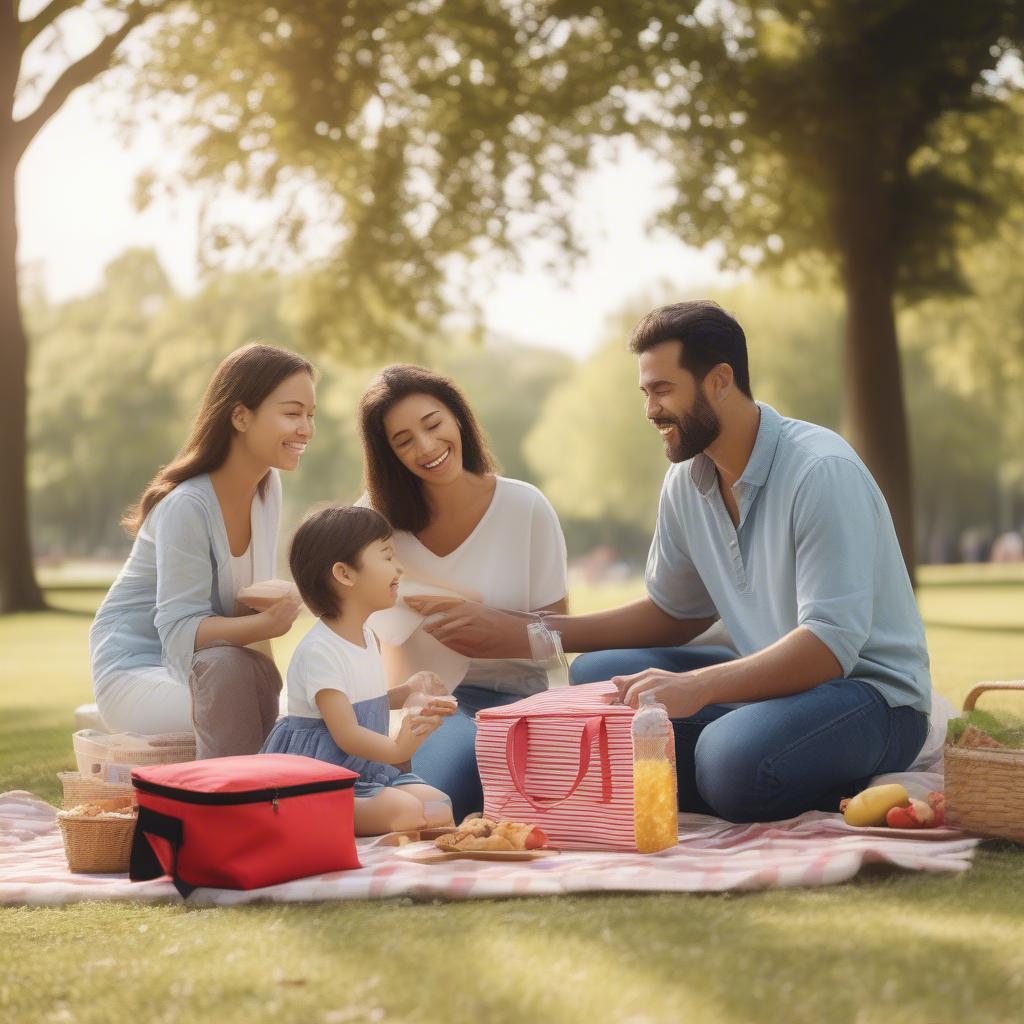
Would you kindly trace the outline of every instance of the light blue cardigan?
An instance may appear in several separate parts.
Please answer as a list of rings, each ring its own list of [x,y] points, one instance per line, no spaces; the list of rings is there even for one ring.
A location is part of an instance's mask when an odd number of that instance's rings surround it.
[[[129,557],[101,605],[90,631],[90,651],[94,689],[98,690],[114,674],[128,670],[163,666],[175,681],[186,685],[195,649],[196,632],[203,619],[213,616],[230,616],[235,612],[230,550],[222,512],[208,474],[203,474],[181,483],[152,509],[139,531]],[[263,498],[255,497],[251,514],[254,581],[272,578],[276,569],[277,539],[281,508],[281,484],[277,470],[271,470]]]

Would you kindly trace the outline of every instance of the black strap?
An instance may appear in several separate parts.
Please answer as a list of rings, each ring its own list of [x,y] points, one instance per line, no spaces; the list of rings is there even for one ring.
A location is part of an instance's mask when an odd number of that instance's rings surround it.
[[[169,842],[172,850],[171,875],[174,886],[183,898],[187,898],[195,888],[181,880],[178,874],[178,855],[184,840],[182,820],[155,811],[140,805],[130,858],[129,876],[132,881],[150,880],[166,874],[147,836],[156,836]]]

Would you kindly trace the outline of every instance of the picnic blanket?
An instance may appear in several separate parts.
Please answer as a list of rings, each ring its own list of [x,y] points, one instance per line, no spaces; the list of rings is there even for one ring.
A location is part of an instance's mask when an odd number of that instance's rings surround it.
[[[703,815],[680,814],[680,845],[656,855],[572,851],[528,862],[488,862],[457,860],[427,865],[404,860],[397,848],[373,839],[358,840],[362,869],[320,875],[252,891],[198,889],[188,898],[191,904],[227,906],[256,902],[302,902],[403,897],[460,900],[478,898],[561,895],[589,892],[713,892],[831,885],[853,878],[865,865],[884,864],[910,870],[956,873],[969,868],[978,840],[949,828],[909,832],[850,828],[838,814],[811,812],[786,821],[739,825]],[[177,903],[181,900],[168,879],[132,883],[125,875],[75,875],[68,872],[55,809],[27,792],[17,791],[0,795],[0,904],[56,905],[89,900],[129,900]]]

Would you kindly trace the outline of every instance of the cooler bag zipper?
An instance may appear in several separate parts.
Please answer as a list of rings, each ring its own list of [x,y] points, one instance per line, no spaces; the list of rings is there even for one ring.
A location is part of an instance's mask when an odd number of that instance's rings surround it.
[[[352,778],[277,787],[269,787],[256,790],[206,793],[158,784],[139,779],[133,779],[133,785],[141,792],[191,804],[219,806],[226,806],[265,802],[270,802],[275,813],[279,813],[279,799],[341,790],[353,788],[356,780]]]

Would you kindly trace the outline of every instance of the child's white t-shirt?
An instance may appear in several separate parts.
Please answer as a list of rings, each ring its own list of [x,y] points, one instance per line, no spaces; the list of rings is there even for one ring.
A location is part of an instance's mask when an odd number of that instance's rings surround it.
[[[296,647],[287,670],[287,706],[289,715],[311,718],[323,718],[314,698],[320,690],[335,689],[345,694],[355,708],[358,703],[386,696],[387,690],[384,671],[376,638],[367,626],[363,626],[364,649],[338,635],[319,619]]]
[[[396,553],[408,577],[473,595],[490,607],[513,611],[534,611],[562,600],[567,594],[567,549],[556,511],[540,490],[528,483],[498,476],[492,502],[475,528],[460,546],[445,556],[435,555],[411,533],[397,530],[392,538]],[[514,659],[474,659],[469,665],[463,683],[511,693],[531,693],[546,687],[546,677],[532,661]],[[416,633],[402,647],[416,642]],[[377,616],[370,616],[371,627]]]

